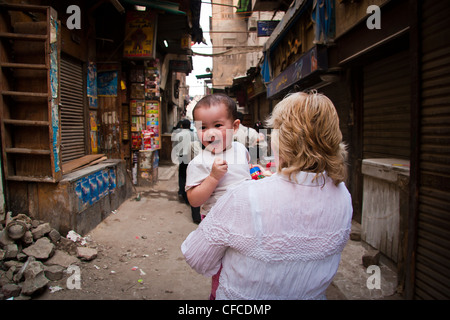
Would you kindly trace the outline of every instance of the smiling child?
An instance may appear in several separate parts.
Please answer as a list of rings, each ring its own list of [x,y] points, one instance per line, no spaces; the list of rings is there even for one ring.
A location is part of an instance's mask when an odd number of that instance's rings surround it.
[[[233,135],[239,127],[240,120],[237,119],[237,109],[234,100],[223,94],[214,94],[203,97],[194,107],[193,116],[199,139],[205,148],[189,164],[187,170],[186,190],[189,201],[192,206],[201,206],[201,214],[204,218],[216,202],[227,190],[238,185],[245,180],[251,180],[249,165],[250,156],[245,146],[238,142],[233,142]],[[212,277],[212,286],[210,299],[214,301],[216,291],[219,284],[220,268],[216,275]]]
[[[231,186],[238,184],[243,181],[252,179],[249,172],[249,155],[245,146],[237,142],[233,142],[233,133],[238,129],[240,121],[237,118],[237,112],[236,105],[233,99],[223,94],[214,94],[206,96],[199,101],[194,108],[193,113],[194,120],[198,136],[205,149],[190,162],[187,171],[186,191],[190,203],[194,206],[202,206],[201,212],[204,217],[221,195]]]

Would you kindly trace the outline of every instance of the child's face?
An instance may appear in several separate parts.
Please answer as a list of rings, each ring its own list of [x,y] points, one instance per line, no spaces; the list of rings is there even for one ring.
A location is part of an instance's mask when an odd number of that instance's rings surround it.
[[[226,106],[222,104],[217,105],[213,105],[209,107],[202,107],[194,109],[195,115],[195,124],[198,136],[200,140],[207,150],[214,154],[221,153],[230,146],[233,140],[233,133],[238,129],[240,121],[238,120],[232,120],[229,115]]]

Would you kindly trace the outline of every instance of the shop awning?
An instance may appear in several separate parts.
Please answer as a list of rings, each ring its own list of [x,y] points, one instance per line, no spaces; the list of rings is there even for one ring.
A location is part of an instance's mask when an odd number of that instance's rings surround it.
[[[281,73],[270,82],[267,85],[267,97],[270,98],[287,89],[293,85],[303,80],[313,74],[322,71],[327,70],[328,66],[327,61],[327,51],[325,46],[315,45],[315,46],[298,58],[295,62],[290,65]]]
[[[182,11],[179,11],[179,4],[177,3],[165,1],[153,0],[124,0],[124,2],[135,5],[143,6],[161,10],[168,12],[173,14],[186,15],[186,13]]]
[[[246,13],[251,11],[251,0],[239,0],[238,5],[238,7],[236,11],[238,13]]]
[[[276,46],[284,34],[288,33],[287,32],[296,20],[303,12],[308,5],[313,0],[295,0],[295,2],[286,12],[282,19],[278,24],[274,30],[272,31],[271,35],[264,45],[264,51],[269,50]]]
[[[199,79],[211,79],[212,77],[212,73],[210,73],[206,74],[196,75],[196,78]]]

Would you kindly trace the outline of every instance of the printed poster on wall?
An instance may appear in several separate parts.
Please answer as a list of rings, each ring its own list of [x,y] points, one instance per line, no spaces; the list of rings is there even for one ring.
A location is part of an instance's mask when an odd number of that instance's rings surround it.
[[[97,90],[98,96],[115,97],[117,96],[118,86],[118,72],[116,71],[108,71],[104,72],[99,72],[97,76]]]
[[[91,151],[94,155],[98,153],[98,141],[97,122],[97,112],[95,111],[91,111],[89,112],[90,122],[90,135]]]
[[[155,36],[157,15],[155,12],[147,10],[148,11],[131,11],[127,12],[124,48],[124,57],[129,58],[155,58]]]
[[[93,62],[89,62],[88,66],[87,79],[87,95],[89,102],[89,107],[92,108],[97,108],[97,94],[98,96],[97,89],[97,71],[96,64]]]

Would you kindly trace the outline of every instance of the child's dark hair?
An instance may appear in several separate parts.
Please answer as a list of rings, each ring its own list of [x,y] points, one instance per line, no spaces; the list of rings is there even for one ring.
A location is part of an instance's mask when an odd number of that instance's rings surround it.
[[[229,117],[233,120],[233,121],[237,119],[238,114],[237,113],[237,107],[235,101],[231,98],[225,94],[219,93],[214,93],[216,94],[207,95],[197,102],[192,112],[194,120],[195,120],[195,109],[203,107],[207,107],[208,108],[212,106],[213,105],[223,104],[227,107]]]
[[[190,129],[191,124],[189,120],[187,119],[185,119],[181,121],[182,123],[181,122],[181,127],[184,129]]]

